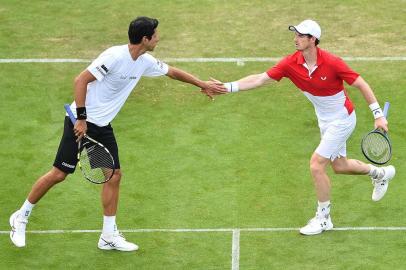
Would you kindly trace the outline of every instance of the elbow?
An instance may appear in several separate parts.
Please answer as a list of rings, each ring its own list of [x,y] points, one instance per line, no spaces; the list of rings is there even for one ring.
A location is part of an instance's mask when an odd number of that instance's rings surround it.
[[[75,88],[79,88],[84,86],[87,87],[88,81],[86,81],[83,77],[79,75],[80,76],[75,77],[74,82],[74,84]]]
[[[78,75],[76,78],[75,76],[74,83],[75,86],[80,85],[81,81],[80,75],[79,77]]]

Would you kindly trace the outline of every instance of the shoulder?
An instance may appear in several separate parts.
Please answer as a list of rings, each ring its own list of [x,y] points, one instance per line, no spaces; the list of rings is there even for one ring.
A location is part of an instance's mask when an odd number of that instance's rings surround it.
[[[319,49],[318,51],[319,53],[325,61],[333,63],[339,62],[343,62],[343,59],[340,57],[334,54],[329,52],[329,51],[323,49]]]
[[[103,57],[109,56],[118,60],[124,58],[127,52],[126,49],[126,45],[120,45],[118,46],[113,46],[107,49],[100,54],[100,56],[105,56]]]
[[[140,59],[144,65],[149,66],[162,66],[163,64],[164,63],[150,54],[149,53],[145,53],[140,56]]]
[[[148,53],[145,53],[141,55],[140,58],[141,59],[146,62],[154,63],[158,61],[155,57]]]
[[[299,51],[296,52],[285,56],[278,62],[279,67],[280,66],[288,66],[300,62],[300,58],[304,58],[303,57]]]

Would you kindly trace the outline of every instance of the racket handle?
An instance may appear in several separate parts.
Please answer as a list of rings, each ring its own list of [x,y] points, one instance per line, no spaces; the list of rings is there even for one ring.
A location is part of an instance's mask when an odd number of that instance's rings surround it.
[[[386,119],[388,116],[388,112],[390,105],[390,103],[389,102],[385,102],[383,113]]]
[[[73,124],[75,124],[76,120],[76,119],[72,112],[70,108],[70,105],[69,104],[65,104],[64,107],[66,111],[67,112],[70,119]]]

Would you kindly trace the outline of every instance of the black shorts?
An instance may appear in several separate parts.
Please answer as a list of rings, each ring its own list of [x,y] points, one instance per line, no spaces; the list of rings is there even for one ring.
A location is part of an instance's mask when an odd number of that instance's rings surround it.
[[[73,131],[73,125],[69,118],[66,115],[64,123],[64,129],[63,133],[53,166],[61,170],[66,173],[74,173],[77,163],[77,159],[78,145],[76,142],[76,137]],[[100,127],[92,123],[87,122],[87,135],[92,138],[104,145],[110,152],[113,157],[116,169],[120,169],[120,165],[119,160],[117,143],[114,134],[113,129],[110,124],[106,126]]]

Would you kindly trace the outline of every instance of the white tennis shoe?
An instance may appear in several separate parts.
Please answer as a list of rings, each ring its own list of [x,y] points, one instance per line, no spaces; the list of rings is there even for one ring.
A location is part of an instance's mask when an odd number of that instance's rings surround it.
[[[333,228],[333,223],[332,223],[330,215],[329,214],[327,218],[323,217],[318,217],[317,215],[309,221],[308,224],[300,229],[300,233],[304,235],[314,235],[322,233],[323,231],[332,230]]]
[[[20,210],[15,211],[10,217],[9,221],[11,228],[10,234],[10,238],[14,245],[18,247],[24,247],[25,245],[25,235],[26,225],[28,222],[28,220],[22,217],[21,213],[20,215]]]
[[[396,172],[394,166],[390,165],[391,166],[382,167],[378,169],[383,170],[379,173],[378,173],[377,177],[371,177],[372,183],[374,187],[372,195],[372,200],[374,201],[378,201],[382,199],[387,191],[390,180],[394,177]]]
[[[106,250],[110,250],[129,251],[134,251],[138,250],[139,247],[135,244],[127,241],[126,240],[122,234],[117,231],[118,232],[116,232],[112,234],[102,234],[99,239],[98,246],[99,249]]]

